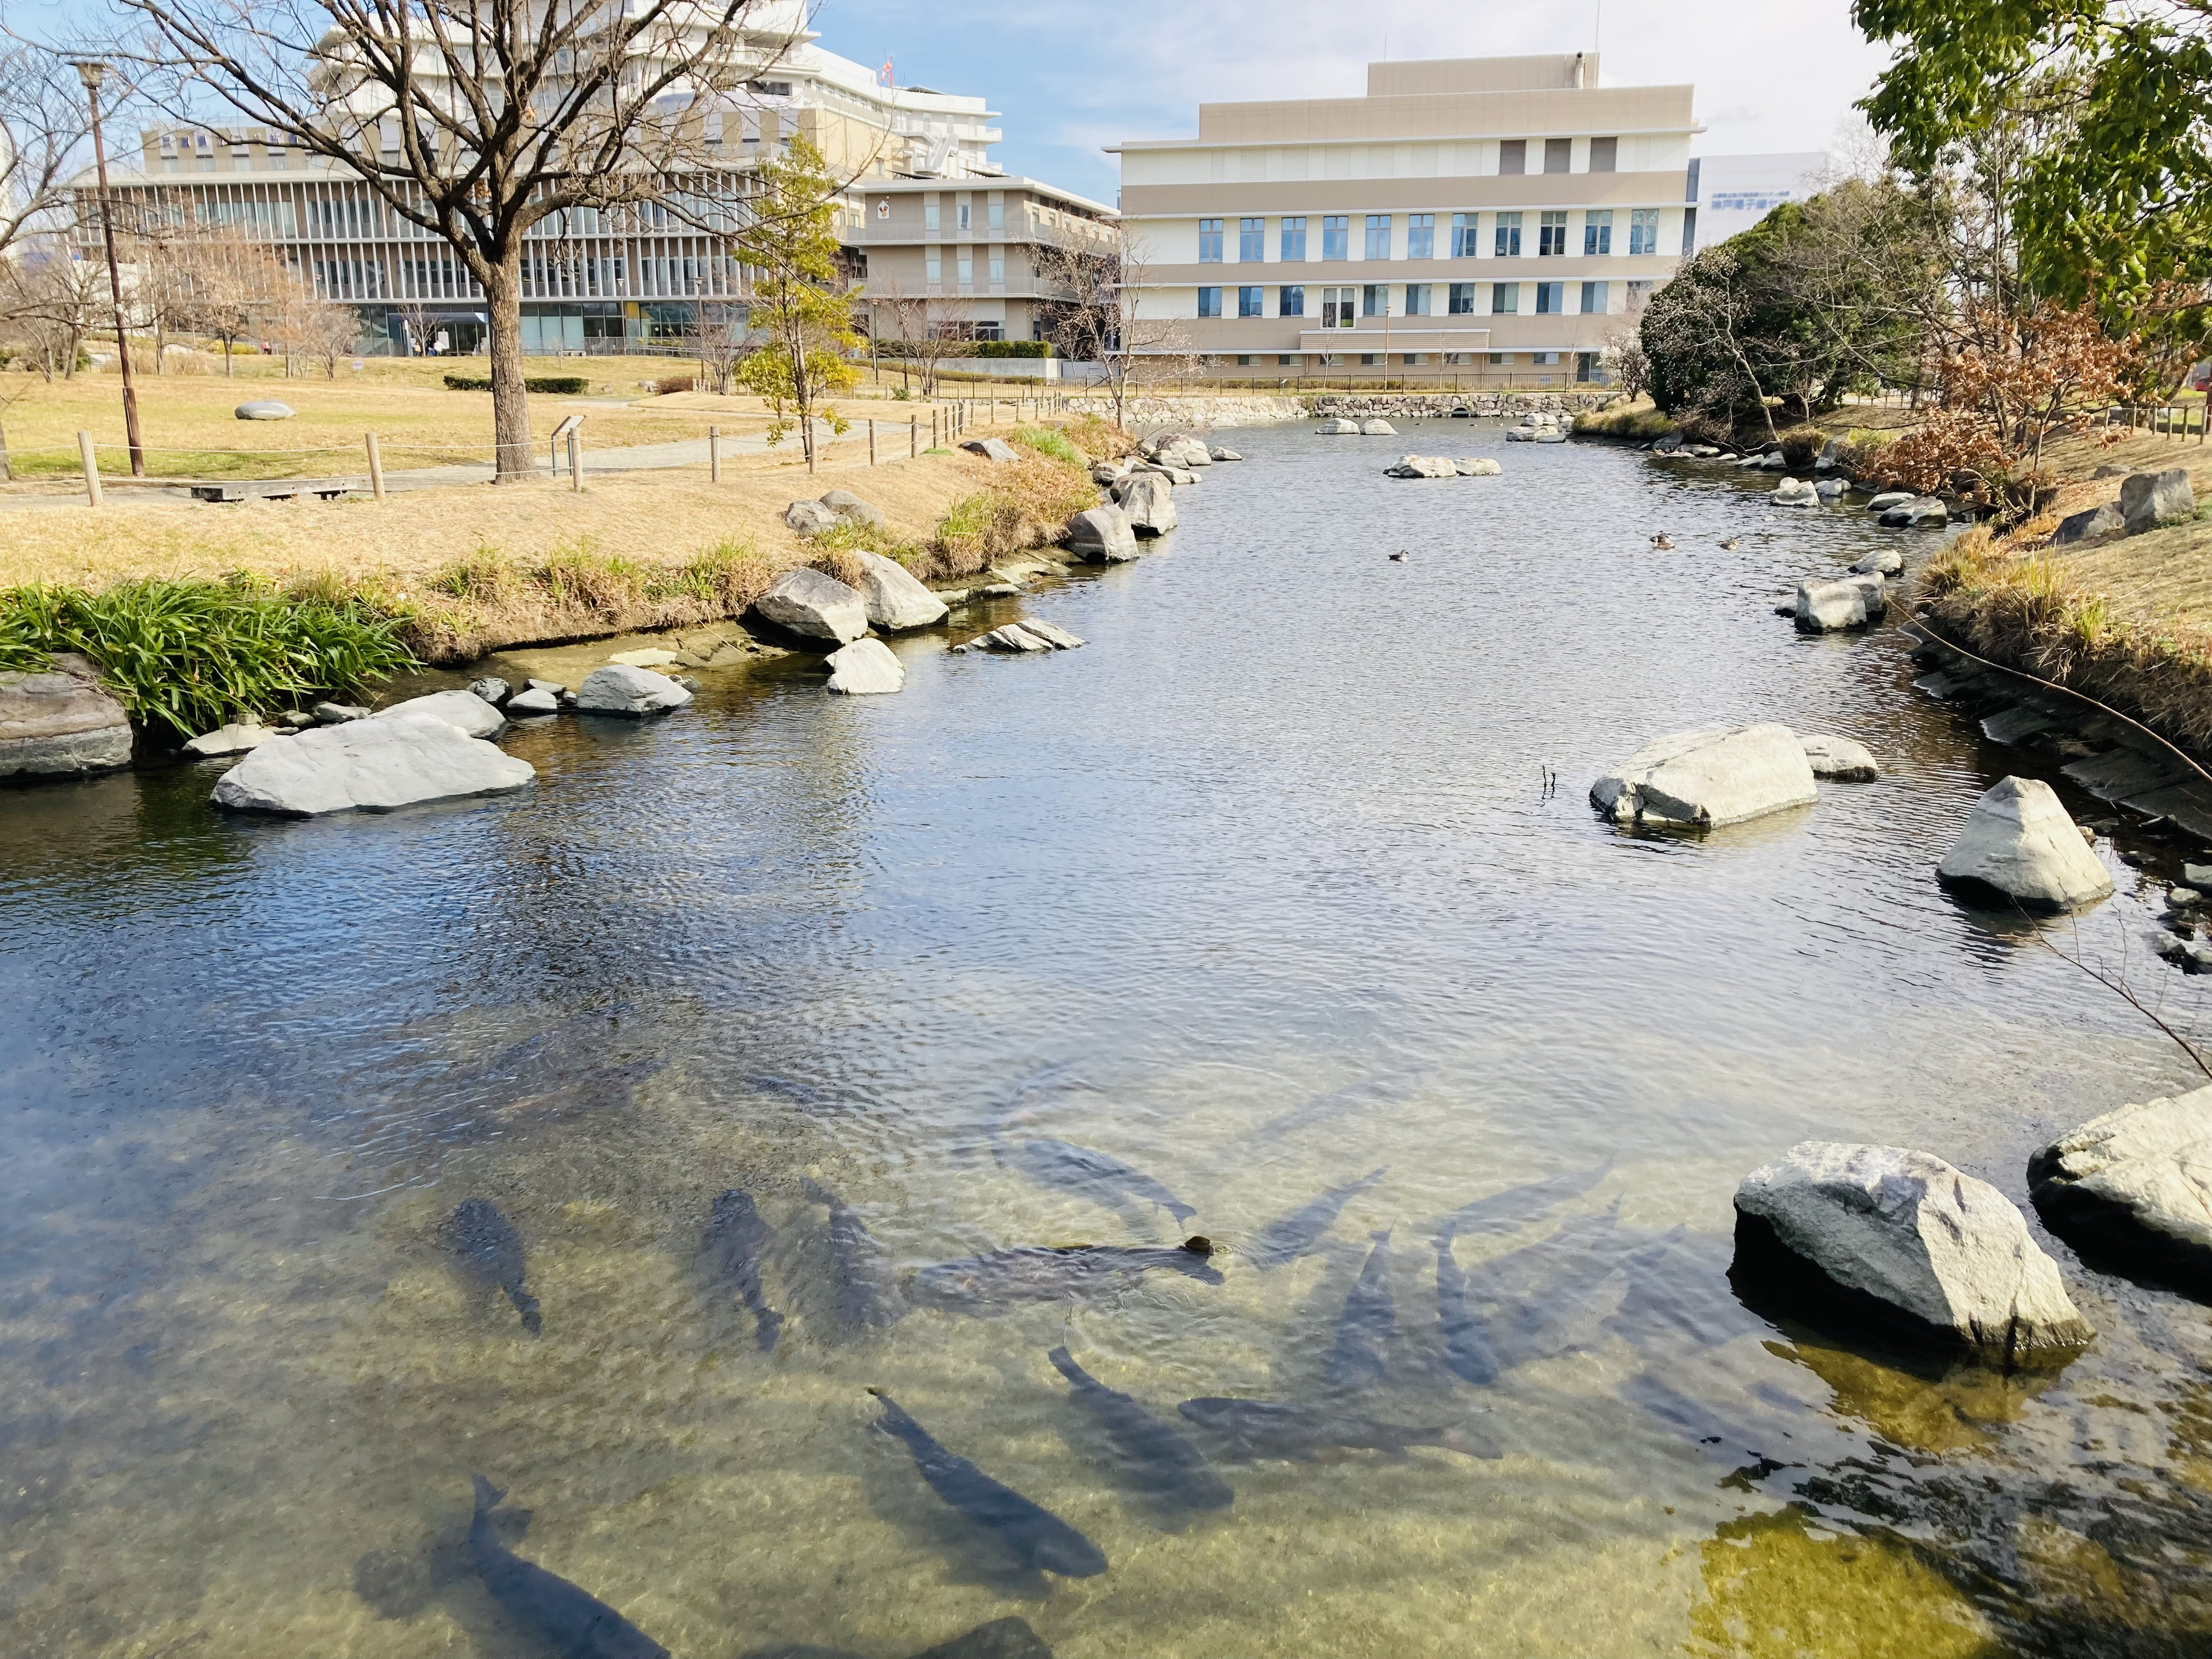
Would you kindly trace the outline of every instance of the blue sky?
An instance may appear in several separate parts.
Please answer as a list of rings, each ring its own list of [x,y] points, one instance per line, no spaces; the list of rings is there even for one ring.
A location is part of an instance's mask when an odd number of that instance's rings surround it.
[[[1605,84],[1695,83],[1704,154],[1825,149],[1887,57],[1850,25],[1848,0],[1208,0],[1205,5],[1140,9],[1099,0],[823,0],[814,22],[823,47],[874,66],[892,54],[900,82],[987,97],[1007,137],[994,155],[1006,167],[1113,203],[1118,171],[1100,146],[1119,139],[1193,135],[1198,103],[1279,97],[1359,95],[1370,58],[1509,55],[1588,50],[1596,33]]]

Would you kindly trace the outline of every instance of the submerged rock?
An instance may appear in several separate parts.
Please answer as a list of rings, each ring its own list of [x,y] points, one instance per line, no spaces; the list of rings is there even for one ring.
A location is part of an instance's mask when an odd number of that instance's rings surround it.
[[[198,758],[219,757],[249,752],[279,736],[277,730],[255,721],[228,723],[186,740],[183,746],[185,752]]]
[[[1863,744],[1848,738],[1826,734],[1803,734],[1799,739],[1816,779],[1850,781],[1873,781],[1880,775],[1875,756]]]
[[[587,676],[578,690],[576,706],[580,712],[626,716],[645,716],[666,713],[687,705],[692,699],[692,692],[677,681],[641,667],[617,664],[599,668]]]
[[[454,726],[473,738],[487,738],[495,736],[507,724],[501,713],[470,691],[456,690],[408,699],[392,705],[368,717],[372,720],[429,717]]]
[[[496,707],[502,705],[509,697],[511,688],[505,679],[495,677],[486,677],[472,682],[468,688],[469,691],[488,703]]]
[[[867,618],[872,626],[895,631],[928,627],[944,619],[947,613],[947,605],[898,562],[872,552],[860,551],[854,554],[863,568],[860,589],[864,599]]]
[[[1594,786],[1589,799],[1597,811],[1617,822],[1656,827],[1714,828],[1816,802],[1819,793],[1807,754],[1790,729],[1771,722],[1735,729],[1717,728],[1672,733],[1649,744]]]
[[[259,745],[216,782],[210,799],[227,809],[309,817],[349,810],[385,811],[422,802],[500,793],[527,786],[537,775],[530,764],[430,714],[416,714],[318,727],[283,741]]]
[[[1211,460],[1217,462],[1231,462],[1242,461],[1244,458],[1241,453],[1220,446],[1209,446],[1207,453]]]
[[[2045,911],[2070,909],[2097,902],[2114,892],[2113,883],[2051,787],[2039,780],[2007,776],[1985,793],[1975,805],[1959,839],[1938,866],[1939,878],[1977,896],[1995,896],[1998,902]]]
[[[1886,527],[1908,527],[1945,525],[1949,521],[1949,506],[1939,497],[1920,495],[1893,505],[1880,513],[1879,520]]]
[[[756,601],[754,609],[767,621],[794,635],[844,644],[865,635],[869,625],[866,601],[859,592],[824,573],[805,567],[783,572]]]
[[[1825,582],[1802,582],[1796,587],[1792,614],[1800,632],[1816,634],[1865,628],[1869,621],[1865,590],[1854,581],[1838,580]]]
[[[105,687],[90,660],[73,653],[54,653],[46,672],[0,673],[0,776],[82,775],[116,769],[130,764],[135,734],[125,709]]]
[[[1914,492],[1898,490],[1877,492],[1866,502],[1866,509],[1869,514],[1878,515],[1895,507],[1900,506],[1917,499]]]
[[[1996,1188],[1924,1152],[1896,1147],[1807,1141],[1747,1176],[1736,1190],[1736,1275],[1740,1286],[1774,1293],[1782,1304],[1815,1317],[1822,1311],[1841,1311],[1912,1337],[1963,1348],[2006,1365],[2045,1364],[2069,1358],[2094,1335],[2069,1298],[2054,1263],[2034,1243],[2019,1211]]]
[[[1359,422],[1335,417],[1328,417],[1321,420],[1316,427],[1316,435],[1358,435],[1360,432]]]
[[[2031,1198],[2053,1231],[2097,1251],[2131,1275],[2178,1285],[2203,1299],[2212,1299],[2212,1085],[2179,1095],[2121,1107],[2039,1148],[2028,1164]]]
[[[827,659],[831,672],[827,690],[845,695],[879,695],[902,691],[906,672],[898,658],[883,641],[868,636],[843,647]]]
[[[611,654],[607,660],[613,664],[646,669],[657,669],[677,664],[681,658],[678,652],[660,647],[644,647]]]

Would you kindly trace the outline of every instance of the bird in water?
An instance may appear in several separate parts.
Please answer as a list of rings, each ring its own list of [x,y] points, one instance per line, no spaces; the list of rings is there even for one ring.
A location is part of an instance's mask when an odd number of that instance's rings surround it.
[[[1672,550],[1674,544],[1665,532],[1659,532],[1650,537],[1650,544],[1656,549],[1661,550]]]
[[[1718,545],[1722,550],[1731,551],[1736,550],[1740,545],[1740,539],[1733,537],[1720,541]]]
[[[1409,562],[1409,552],[1402,550],[1389,556],[1390,562]]]

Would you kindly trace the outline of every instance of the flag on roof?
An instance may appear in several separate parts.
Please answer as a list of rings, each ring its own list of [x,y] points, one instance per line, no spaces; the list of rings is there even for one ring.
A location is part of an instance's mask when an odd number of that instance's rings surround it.
[[[878,74],[878,84],[887,88],[895,87],[894,66],[892,58],[889,54]]]

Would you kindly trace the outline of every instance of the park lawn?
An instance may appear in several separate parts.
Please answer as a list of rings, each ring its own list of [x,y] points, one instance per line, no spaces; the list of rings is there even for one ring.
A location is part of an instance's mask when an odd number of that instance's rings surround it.
[[[240,355],[234,377],[215,372],[139,375],[137,386],[149,474],[167,477],[218,478],[360,475],[366,470],[363,434],[374,430],[388,470],[492,458],[490,393],[453,391],[441,383],[447,372],[480,376],[489,372],[482,358],[365,360],[358,374],[342,359],[335,382],[316,368],[310,378],[282,378],[280,359]],[[690,373],[693,365],[677,358],[532,359],[532,374],[586,375],[593,384],[590,399],[532,395],[532,432],[540,443],[564,415],[581,410],[588,446],[601,448],[701,438],[716,420],[752,430],[768,419],[758,399],[714,399],[708,409],[641,392],[638,382]],[[0,421],[15,478],[33,482],[78,476],[77,431],[92,433],[105,477],[127,476],[129,466],[118,375],[104,368],[47,384],[34,374],[0,373]],[[271,422],[239,421],[233,411],[242,401],[280,399],[297,411],[294,419]]]

